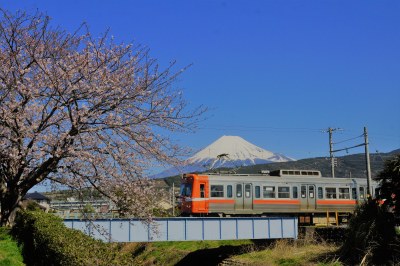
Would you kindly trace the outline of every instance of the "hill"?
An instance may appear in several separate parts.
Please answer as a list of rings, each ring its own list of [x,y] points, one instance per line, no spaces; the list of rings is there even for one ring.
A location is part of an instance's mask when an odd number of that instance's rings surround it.
[[[258,173],[262,170],[292,169],[317,170],[321,171],[323,176],[331,176],[330,158],[326,157],[318,157],[316,158],[311,158],[294,161],[269,163],[267,164],[262,164],[247,166],[236,169],[221,168],[217,170],[235,170],[236,173],[241,174],[251,174]],[[355,154],[337,157],[337,162],[338,164],[335,168],[335,177],[366,177],[366,162],[364,153],[359,154]],[[383,169],[385,161],[395,155],[400,153],[400,149],[398,149],[387,153],[380,153],[370,154],[371,170],[371,174],[372,178],[377,177],[378,173]],[[165,179],[166,183],[171,186],[174,183],[176,187],[180,182],[180,176],[172,176]]]

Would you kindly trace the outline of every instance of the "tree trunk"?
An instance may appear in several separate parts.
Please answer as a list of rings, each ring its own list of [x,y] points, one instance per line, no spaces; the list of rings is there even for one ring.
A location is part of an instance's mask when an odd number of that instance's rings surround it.
[[[22,197],[18,191],[7,191],[7,192],[1,195],[1,211],[0,226],[9,226],[13,224],[15,217],[16,212],[18,209],[20,205],[19,204],[22,199]]]

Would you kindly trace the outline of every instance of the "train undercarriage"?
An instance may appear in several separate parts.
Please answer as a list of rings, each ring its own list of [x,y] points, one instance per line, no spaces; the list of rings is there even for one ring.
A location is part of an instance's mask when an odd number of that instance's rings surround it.
[[[186,217],[223,217],[232,218],[239,217],[241,218],[248,217],[297,217],[299,226],[313,226],[311,225],[320,226],[330,226],[334,225],[338,226],[347,224],[352,214],[348,212],[328,211],[327,212],[311,213],[274,213],[252,214],[253,215],[245,214],[237,214],[215,213],[205,213],[189,214],[183,213],[179,216]]]

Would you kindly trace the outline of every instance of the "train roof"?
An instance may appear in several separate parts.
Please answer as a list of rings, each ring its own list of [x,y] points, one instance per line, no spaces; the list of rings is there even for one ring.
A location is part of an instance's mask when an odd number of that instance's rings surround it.
[[[301,170],[285,169],[282,169],[278,170],[272,170],[274,171],[262,170],[256,174],[237,174],[233,172],[229,171],[224,171],[205,173],[195,173],[201,175],[223,176],[261,176],[259,175],[266,176],[276,176],[285,177],[283,176],[292,177],[322,177],[321,172],[317,170]]]
[[[226,172],[212,173],[198,173],[195,175],[204,176],[208,176],[210,180],[219,181],[243,181],[243,179],[247,179],[253,181],[266,182],[264,181],[285,182],[299,182],[322,183],[326,182],[331,183],[345,183],[362,182],[365,180],[366,183],[367,178],[350,178],[338,177],[334,178],[330,177],[323,177],[320,171],[314,170],[290,170],[282,169],[269,172],[265,171],[261,173],[255,174],[238,174]],[[188,176],[191,174],[186,174],[183,176]]]

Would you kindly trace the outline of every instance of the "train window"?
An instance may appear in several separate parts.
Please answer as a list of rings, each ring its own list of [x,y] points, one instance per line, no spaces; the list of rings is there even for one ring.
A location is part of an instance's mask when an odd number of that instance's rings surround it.
[[[232,190],[232,185],[228,185],[227,188],[227,196],[228,198],[232,198],[233,195]]]
[[[250,198],[251,196],[251,185],[249,184],[245,184],[245,196],[246,198]]]
[[[300,171],[295,171],[295,175],[300,175]]]
[[[237,184],[236,187],[236,197],[241,198],[242,196],[242,185],[241,184]]]
[[[290,173],[287,171],[282,171],[283,176],[284,175],[288,175]]]
[[[211,197],[224,197],[224,192],[223,185],[211,185]]]
[[[261,194],[260,196],[260,186],[255,186],[255,198],[260,198]]]
[[[314,198],[315,195],[314,190],[314,186],[309,186],[309,198]]]
[[[289,187],[278,187],[278,198],[290,198],[290,191]]]
[[[318,187],[317,191],[318,189],[318,197],[319,199],[323,199],[323,188],[322,187]]]
[[[314,177],[315,176],[319,176],[319,172],[313,172]]]
[[[307,190],[306,186],[301,186],[301,198],[306,198]]]
[[[350,195],[349,188],[339,188],[339,199],[350,199]]]
[[[266,198],[275,198],[275,187],[271,186],[263,186],[263,197]]]
[[[325,188],[326,196],[326,198],[331,199],[335,199],[337,198],[336,189],[337,188]]]
[[[301,171],[301,175],[307,175],[307,172],[305,171]]]
[[[365,191],[364,187],[360,187],[359,190],[360,194],[359,192],[360,195],[360,199],[365,199]]]
[[[180,193],[181,197],[182,196],[192,197],[191,196],[192,191],[191,193],[192,184],[181,184]]]
[[[205,185],[204,184],[200,184],[200,198],[205,198]]]
[[[357,199],[357,189],[356,188],[352,188],[352,199]]]
[[[289,175],[294,175],[294,171],[289,171]]]
[[[293,188],[292,186],[292,194],[293,198],[298,198],[298,188],[294,186]]]

